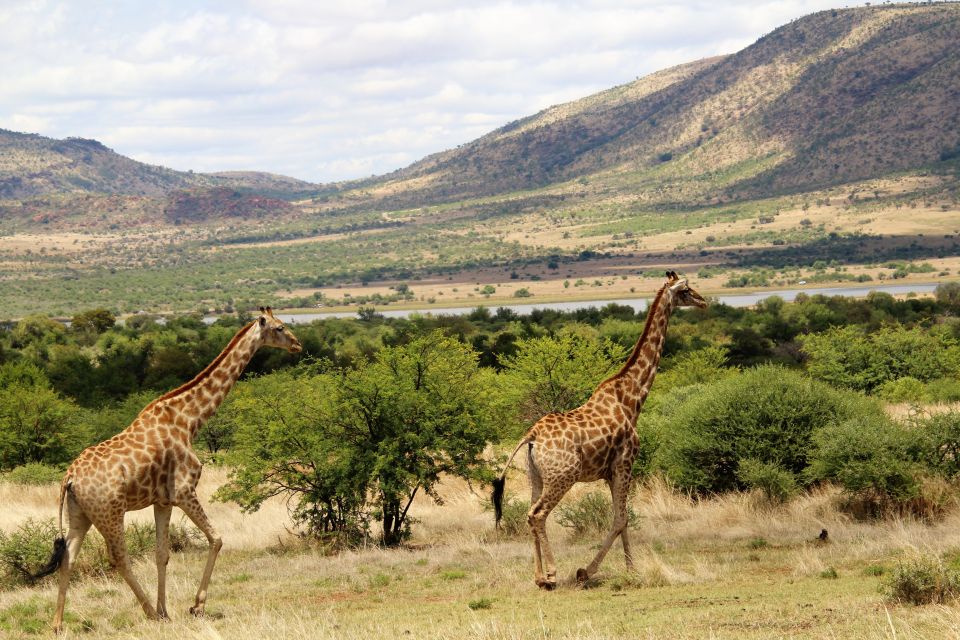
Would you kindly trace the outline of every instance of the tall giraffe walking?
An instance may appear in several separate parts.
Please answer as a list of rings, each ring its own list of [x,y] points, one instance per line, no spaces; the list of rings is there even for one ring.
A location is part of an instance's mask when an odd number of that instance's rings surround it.
[[[535,581],[538,586],[549,590],[556,587],[556,567],[551,547],[546,534],[546,520],[551,511],[575,483],[605,480],[612,494],[613,525],[597,554],[588,566],[577,570],[577,581],[581,584],[594,575],[616,538],[620,535],[628,569],[633,568],[627,523],[627,500],[632,478],[632,467],[640,446],[636,432],[637,417],[654,380],[659,362],[669,320],[675,308],[682,306],[706,307],[706,300],[671,270],[650,306],[644,329],[630,356],[619,372],[602,382],[583,405],[568,412],[547,414],[537,421],[523,437],[511,455],[501,476],[493,482],[493,501],[498,524],[501,516],[506,471],[521,448],[527,445],[527,466],[532,495],[528,519],[534,543]]]
[[[100,444],[85,449],[67,470],[60,489],[60,528],[63,532],[63,510],[66,503],[69,529],[67,535],[56,539],[52,559],[35,577],[48,575],[59,569],[59,590],[53,625],[55,632],[61,632],[66,595],[71,569],[87,532],[92,524],[104,537],[111,565],[120,572],[150,619],[166,618],[166,568],[169,557],[168,528],[173,506],[180,507],[205,535],[210,545],[206,564],[191,613],[203,615],[208,585],[222,540],[208,519],[195,491],[203,466],[190,446],[200,428],[217,409],[257,350],[263,346],[279,347],[297,354],[301,349],[300,342],[268,308],[261,308],[261,315],[238,331],[221,353],[192,380],[149,403],[125,430]],[[124,513],[154,505],[157,541],[156,560],[158,575],[157,605],[155,609],[133,574],[129,563],[124,535]]]

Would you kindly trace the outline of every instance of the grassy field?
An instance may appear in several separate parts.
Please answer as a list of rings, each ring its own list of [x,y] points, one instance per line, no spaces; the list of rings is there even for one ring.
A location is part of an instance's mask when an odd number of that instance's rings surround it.
[[[590,558],[600,535],[577,539],[554,522],[551,526],[562,582],[556,592],[539,591],[532,582],[531,546],[525,537],[496,534],[482,498],[460,484],[448,484],[441,492],[447,503],[439,507],[426,498],[415,505],[416,524],[412,540],[404,549],[384,550],[373,546],[328,556],[302,546],[290,533],[283,503],[275,500],[257,514],[244,515],[232,505],[212,504],[208,511],[222,533],[226,544],[213,577],[206,619],[195,619],[186,614],[203,567],[204,551],[173,554],[168,576],[172,622],[146,622],[129,589],[115,576],[75,579],[68,595],[68,637],[99,638],[483,638],[960,638],[960,608],[930,605],[919,607],[887,602],[881,588],[893,567],[917,554],[936,554],[950,563],[960,559],[960,509],[931,525],[909,520],[857,521],[837,509],[839,494],[830,489],[803,495],[782,506],[770,506],[757,494],[734,494],[697,502],[655,479],[638,489],[631,505],[638,516],[637,572],[627,574],[618,545],[609,556],[598,578],[584,590],[574,587],[572,574]],[[23,638],[48,633],[56,588],[49,582],[38,588],[0,592],[0,638]],[[54,516],[56,487],[22,489],[0,485],[0,528],[11,529],[28,517]],[[136,573],[149,591],[156,587],[152,557],[137,562]],[[222,470],[210,469],[201,484],[205,496],[226,479]],[[508,491],[527,493],[526,485],[519,473],[508,482]],[[579,486],[566,502],[603,488],[597,484]],[[816,540],[822,528],[829,530],[829,543]],[[149,510],[131,516],[151,521]]]

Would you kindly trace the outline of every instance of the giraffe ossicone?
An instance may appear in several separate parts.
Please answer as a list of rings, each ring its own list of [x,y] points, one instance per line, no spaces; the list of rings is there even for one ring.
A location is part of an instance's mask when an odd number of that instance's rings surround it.
[[[527,447],[527,470],[532,492],[528,521],[534,543],[535,583],[542,588],[553,589],[556,585],[556,564],[546,532],[546,519],[556,505],[575,483],[605,480],[612,494],[613,526],[588,567],[577,569],[576,579],[581,585],[594,575],[616,538],[620,536],[628,569],[634,568],[627,526],[627,500],[632,478],[632,469],[639,447],[636,425],[637,417],[653,383],[659,362],[670,317],[675,309],[682,306],[706,307],[706,300],[673,271],[667,271],[666,281],[650,304],[644,329],[631,354],[619,372],[602,382],[583,405],[570,411],[544,415],[529,429],[510,456],[501,475],[493,483],[493,500],[497,524],[501,517],[506,472],[520,448]]]
[[[295,354],[301,350],[300,342],[269,307],[261,307],[259,317],[241,328],[217,357],[193,379],[149,403],[125,430],[105,441],[85,449],[67,469],[60,489],[60,530],[62,536],[64,506],[67,512],[68,528],[66,536],[55,540],[53,557],[34,578],[59,571],[59,589],[53,625],[55,631],[61,632],[66,595],[72,566],[90,525],[95,526],[104,538],[111,563],[129,585],[147,616],[152,619],[167,618],[166,599],[166,567],[169,557],[168,528],[173,506],[179,506],[205,535],[210,545],[206,564],[191,612],[195,615],[203,615],[207,589],[222,540],[207,517],[195,491],[203,466],[190,446],[200,428],[217,409],[257,350],[264,346],[283,348]],[[154,505],[157,541],[156,560],[158,575],[157,605],[153,606],[131,571],[124,538],[124,513]]]

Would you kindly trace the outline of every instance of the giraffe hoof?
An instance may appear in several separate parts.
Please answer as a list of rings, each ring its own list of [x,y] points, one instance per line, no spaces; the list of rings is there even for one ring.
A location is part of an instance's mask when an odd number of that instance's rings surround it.
[[[538,587],[545,590],[550,591],[554,590],[556,588],[556,584],[555,580],[539,579],[535,581]]]
[[[589,576],[585,568],[579,568],[576,573],[576,581],[578,585],[583,586],[589,580]]]
[[[204,616],[204,605],[197,605],[199,606],[194,606],[189,609],[190,614],[194,616],[199,618]]]

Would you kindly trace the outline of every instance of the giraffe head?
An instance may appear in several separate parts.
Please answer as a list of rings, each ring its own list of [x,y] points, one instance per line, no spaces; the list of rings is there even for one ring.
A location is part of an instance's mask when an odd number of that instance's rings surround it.
[[[282,321],[275,317],[270,307],[260,307],[261,314],[257,321],[261,337],[264,345],[285,349],[292,353],[299,353],[302,349],[301,344],[294,334],[286,327]]]
[[[673,271],[666,272],[667,281],[666,285],[673,296],[676,306],[694,306],[700,308],[705,308],[707,304],[706,300],[697,292],[689,286],[687,279],[682,279]]]

